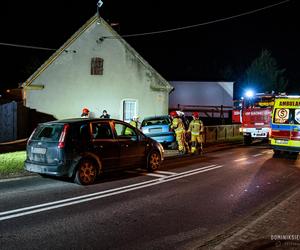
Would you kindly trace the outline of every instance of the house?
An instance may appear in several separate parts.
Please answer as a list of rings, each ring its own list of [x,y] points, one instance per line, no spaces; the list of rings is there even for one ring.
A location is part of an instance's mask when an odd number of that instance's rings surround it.
[[[194,111],[200,111],[200,117],[219,118],[230,118],[230,113],[232,109],[233,105],[233,92],[234,82],[223,82],[187,81],[170,81],[170,83],[174,88],[170,95],[169,102],[169,110],[179,110],[183,111],[189,115]]]
[[[51,115],[58,119],[73,117],[79,117],[83,108],[87,107],[91,112],[92,116],[98,117],[102,114],[102,110],[106,109],[111,117],[127,121],[135,115],[139,115],[141,119],[148,116],[167,114],[169,93],[172,89],[171,85],[156,71],[103,19],[95,15],[85,24],[34,73],[23,85],[25,106],[46,114]]]

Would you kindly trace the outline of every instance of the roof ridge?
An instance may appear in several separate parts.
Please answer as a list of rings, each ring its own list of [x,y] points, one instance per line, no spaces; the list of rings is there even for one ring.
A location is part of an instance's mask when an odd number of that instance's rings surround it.
[[[87,29],[98,19],[96,15],[92,16],[87,22],[76,31],[65,43],[48,58],[32,75],[27,79],[23,85],[23,87],[29,86],[42,72],[60,56],[70,44],[74,42],[83,32]]]
[[[123,38],[102,18],[96,14],[95,14],[68,39],[65,43],[46,60],[23,84],[23,88],[28,86],[50,65],[63,53],[68,46],[69,46],[82,34],[93,24],[98,20],[105,24],[106,28],[108,28],[113,35],[114,36],[119,39],[130,52],[147,68],[153,73],[159,76],[160,79],[165,87],[170,90],[173,89],[169,82],[160,75],[139,53]]]

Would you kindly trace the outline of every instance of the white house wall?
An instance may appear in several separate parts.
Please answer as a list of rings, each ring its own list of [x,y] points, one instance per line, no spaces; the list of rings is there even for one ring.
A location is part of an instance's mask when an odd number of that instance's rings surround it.
[[[104,109],[108,110],[113,118],[122,119],[123,115],[122,110],[122,100],[127,99],[132,99],[137,100],[138,108],[137,112],[141,117],[164,114],[168,112],[168,90],[154,90],[150,86],[156,82],[161,80],[147,68],[127,49],[120,39],[116,38],[107,38],[102,41],[98,39],[102,37],[111,37],[112,33],[105,26],[105,24],[95,22],[82,34],[51,64],[30,84],[33,85],[44,85],[44,89],[40,90],[26,90],[26,106],[35,109],[40,112],[54,115],[58,119],[80,116],[82,108],[88,107],[95,117],[99,117]],[[103,75],[90,75],[91,59],[94,57],[104,58]]]

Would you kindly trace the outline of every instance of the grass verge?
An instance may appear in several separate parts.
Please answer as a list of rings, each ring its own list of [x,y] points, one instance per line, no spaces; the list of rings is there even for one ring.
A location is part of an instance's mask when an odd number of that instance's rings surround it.
[[[26,151],[18,151],[16,152],[4,153],[0,154],[0,178],[3,178],[12,176],[16,176],[24,174],[26,172],[24,169],[24,162],[26,158]]]

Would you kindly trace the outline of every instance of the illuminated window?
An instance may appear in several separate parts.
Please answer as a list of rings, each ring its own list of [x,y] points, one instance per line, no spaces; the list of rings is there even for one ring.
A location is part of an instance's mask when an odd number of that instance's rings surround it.
[[[104,60],[101,58],[97,57],[93,57],[91,60],[91,75],[103,75],[103,64]]]

